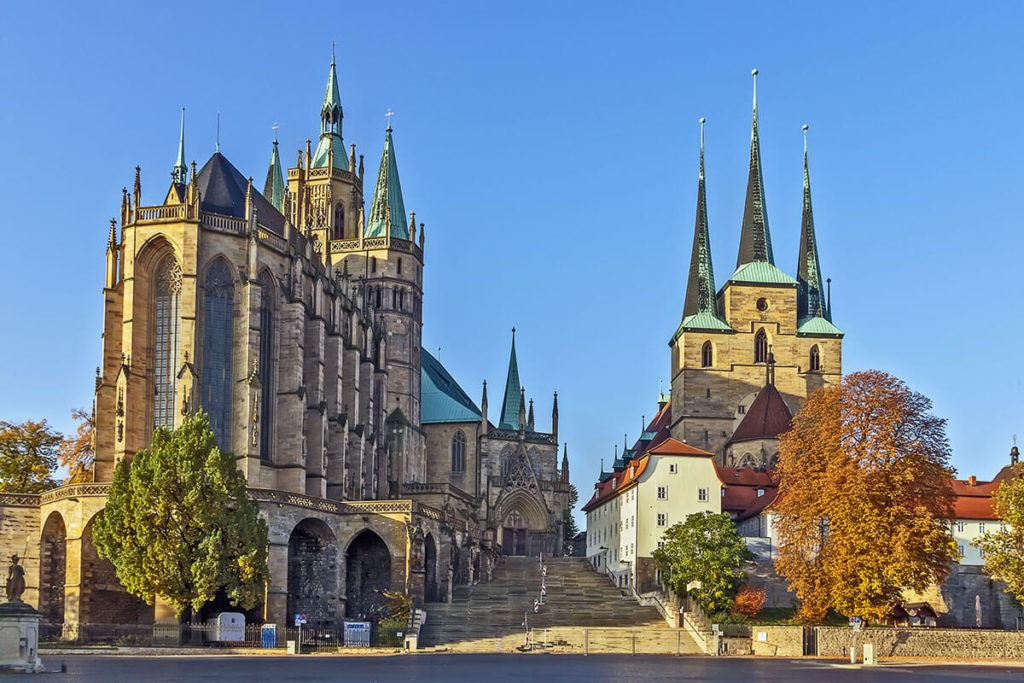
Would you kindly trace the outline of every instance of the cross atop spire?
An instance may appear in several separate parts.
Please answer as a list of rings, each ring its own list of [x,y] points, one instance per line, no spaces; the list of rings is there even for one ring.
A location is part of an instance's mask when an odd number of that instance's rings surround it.
[[[757,95],[756,80],[758,70],[754,69],[752,73],[754,84],[751,143],[748,182],[737,263],[737,268],[747,263],[758,261],[774,265],[773,255],[764,193],[759,140]]]
[[[176,185],[185,185],[187,182],[187,168],[185,160],[184,143],[184,120],[185,108],[181,107],[181,123],[179,143],[177,158],[174,166],[172,170],[172,182]]]

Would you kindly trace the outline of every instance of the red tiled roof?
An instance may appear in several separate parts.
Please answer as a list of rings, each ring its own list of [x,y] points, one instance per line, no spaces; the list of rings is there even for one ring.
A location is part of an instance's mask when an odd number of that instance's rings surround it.
[[[689,445],[672,438],[667,438],[658,443],[658,445],[648,449],[647,453],[659,455],[669,455],[700,456],[713,457],[712,453]]]
[[[773,384],[768,384],[759,391],[740,424],[730,439],[729,443],[766,438],[775,438],[790,428],[792,415],[787,405]]]
[[[735,514],[734,519],[738,521],[754,516],[764,510],[776,497],[778,490],[771,473],[747,468],[740,469],[716,465],[716,471],[725,488],[722,498],[722,511]]]

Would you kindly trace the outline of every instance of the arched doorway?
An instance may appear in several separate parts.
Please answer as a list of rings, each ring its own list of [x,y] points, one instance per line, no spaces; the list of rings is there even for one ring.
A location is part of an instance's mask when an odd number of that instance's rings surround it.
[[[306,519],[299,523],[293,530],[289,538],[288,551],[288,615],[305,614],[309,624],[324,627],[334,626],[337,620],[336,608],[338,595],[339,577],[338,549],[335,536],[326,523],[318,519]]]
[[[64,620],[67,543],[66,525],[60,513],[54,512],[48,516],[41,535],[40,558],[39,609],[44,624],[57,625],[63,624]]]
[[[109,561],[99,557],[92,539],[93,523],[104,513],[100,512],[90,520],[83,531],[81,545],[82,560],[81,565],[80,629],[79,634],[81,638],[88,639],[95,635],[108,633],[108,629],[100,629],[94,634],[88,628],[90,624],[142,624],[149,625],[153,623],[153,607],[146,605],[142,599],[128,593],[117,579],[114,565]]]
[[[519,511],[514,509],[508,513],[503,523],[502,536],[502,547],[505,555],[511,555],[522,556],[527,554],[527,542],[528,528],[524,517]]]
[[[358,534],[348,547],[346,566],[346,616],[353,618],[373,618],[383,615],[385,599],[383,592],[391,588],[391,556],[386,544],[375,532],[364,530]]]
[[[437,549],[433,534],[427,534],[424,542],[425,596],[425,602],[438,602],[437,570]]]

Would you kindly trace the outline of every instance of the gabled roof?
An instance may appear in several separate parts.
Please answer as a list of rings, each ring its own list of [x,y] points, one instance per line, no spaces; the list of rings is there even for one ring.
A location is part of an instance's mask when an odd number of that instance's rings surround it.
[[[799,320],[797,331],[797,336],[817,336],[842,337],[844,334],[841,330],[828,320],[820,315]]]
[[[775,438],[790,429],[792,414],[782,397],[773,384],[767,384],[758,394],[746,412],[744,417],[730,439],[729,443],[768,438]]]
[[[716,465],[716,471],[720,480],[724,486],[724,494],[722,498],[722,510],[730,514],[734,521],[740,521],[761,513],[776,497],[778,492],[777,485],[770,472],[745,468],[739,469]]]
[[[201,195],[200,207],[201,211],[239,218],[245,218],[246,195],[249,182],[235,166],[220,152],[215,152],[196,175],[196,183]],[[258,214],[258,222],[278,234],[283,234],[284,216],[260,193],[254,187],[252,193],[252,203]]]
[[[480,410],[440,362],[424,349],[421,349],[421,424],[470,422],[479,422],[482,415]]]

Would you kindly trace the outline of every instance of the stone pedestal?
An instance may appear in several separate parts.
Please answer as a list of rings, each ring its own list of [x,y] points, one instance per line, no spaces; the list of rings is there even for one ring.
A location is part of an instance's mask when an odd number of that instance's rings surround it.
[[[38,654],[39,625],[41,613],[22,601],[11,601],[0,604],[0,669],[16,670],[28,672],[39,672],[44,669]]]

